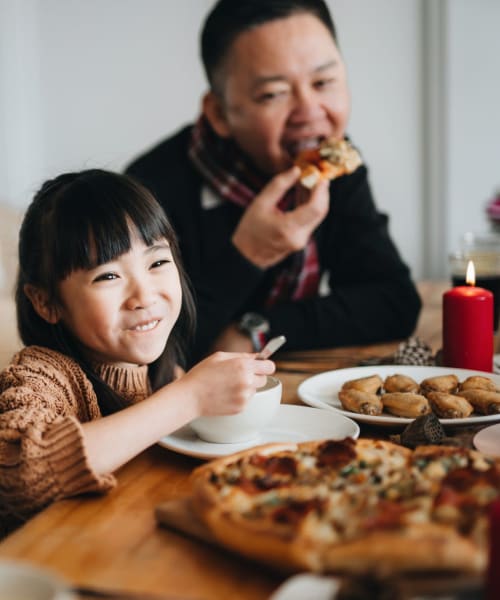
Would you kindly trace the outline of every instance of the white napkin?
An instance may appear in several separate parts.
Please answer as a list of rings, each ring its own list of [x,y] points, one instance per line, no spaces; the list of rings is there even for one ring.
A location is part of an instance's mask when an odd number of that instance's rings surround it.
[[[334,600],[340,587],[340,580],[334,577],[322,576],[306,573],[293,576],[286,580],[272,595],[268,600]]]

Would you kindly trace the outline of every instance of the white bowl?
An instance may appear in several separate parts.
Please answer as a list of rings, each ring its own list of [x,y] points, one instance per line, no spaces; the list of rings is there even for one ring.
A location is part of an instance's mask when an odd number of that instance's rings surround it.
[[[74,596],[70,591],[68,586],[54,574],[24,562],[6,561],[0,561],[0,600],[74,600]]]
[[[267,376],[266,386],[258,389],[241,412],[233,415],[199,417],[189,424],[199,437],[205,441],[219,443],[234,443],[250,441],[256,438],[261,430],[265,428],[272,420],[277,411],[281,401],[282,393],[282,382],[274,377]]]

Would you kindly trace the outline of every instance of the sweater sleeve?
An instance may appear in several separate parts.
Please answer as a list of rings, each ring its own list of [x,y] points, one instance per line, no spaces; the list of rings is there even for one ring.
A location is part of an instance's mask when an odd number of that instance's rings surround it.
[[[55,353],[38,349],[26,349],[19,354],[12,365],[0,374],[0,503],[1,518],[12,524],[21,523],[52,501],[88,492],[104,492],[115,486],[113,475],[99,476],[92,471],[87,459],[80,421],[86,421],[98,416],[97,404],[90,384],[77,365],[66,359],[61,363]]]

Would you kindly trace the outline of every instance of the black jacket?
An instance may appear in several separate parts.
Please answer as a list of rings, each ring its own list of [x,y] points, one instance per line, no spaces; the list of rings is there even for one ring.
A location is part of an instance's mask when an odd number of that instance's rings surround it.
[[[267,310],[263,307],[263,300],[272,284],[272,269],[262,270],[247,261],[231,243],[231,236],[244,210],[228,201],[210,210],[201,208],[200,192],[203,181],[186,154],[191,127],[187,127],[135,160],[126,171],[147,186],[154,194],[167,213],[178,235],[184,264],[195,290],[198,314],[197,332],[191,358],[196,361],[207,352],[212,342],[223,329],[245,312],[251,310],[261,313],[271,322],[271,335],[284,334],[287,339],[286,350],[365,344],[404,338],[414,331],[421,303],[407,267],[402,260],[388,232],[388,217],[377,212],[369,185],[366,166],[361,166],[352,174],[335,179],[330,186],[330,209],[327,216],[314,233],[317,243],[321,273],[326,275],[330,289],[328,295],[300,301],[289,301]]]

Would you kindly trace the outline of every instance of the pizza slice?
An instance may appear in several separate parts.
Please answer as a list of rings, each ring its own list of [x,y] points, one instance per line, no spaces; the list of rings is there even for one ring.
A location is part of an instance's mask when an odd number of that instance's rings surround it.
[[[299,153],[294,163],[302,169],[300,180],[305,187],[311,189],[322,179],[332,180],[342,175],[354,172],[362,163],[361,156],[348,140],[337,140],[333,138],[327,138],[321,142],[317,148],[305,150]]]

